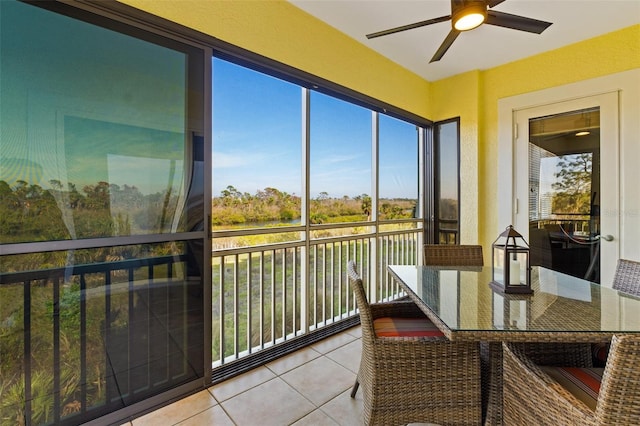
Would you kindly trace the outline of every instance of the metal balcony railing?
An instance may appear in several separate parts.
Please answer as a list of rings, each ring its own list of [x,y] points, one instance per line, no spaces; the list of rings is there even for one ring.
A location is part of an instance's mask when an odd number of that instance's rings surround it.
[[[0,385],[0,425],[79,424],[166,390],[195,376],[184,356],[176,355],[188,345],[189,288],[199,286],[177,277],[175,267],[185,268],[186,255],[177,255],[118,261],[23,272],[0,274],[0,305],[3,322],[0,327],[2,342]]]
[[[454,219],[438,219],[438,228],[437,232],[438,236],[438,244],[458,244],[458,220]]]
[[[303,241],[216,250],[213,254],[212,287],[213,301],[213,346],[212,357],[214,368],[239,359],[354,316],[357,312],[346,274],[346,265],[349,260],[355,260],[369,286],[369,296],[372,301],[391,300],[404,294],[386,272],[387,264],[415,264],[421,251],[418,242],[422,230],[413,228],[397,231],[316,239],[307,243]]]

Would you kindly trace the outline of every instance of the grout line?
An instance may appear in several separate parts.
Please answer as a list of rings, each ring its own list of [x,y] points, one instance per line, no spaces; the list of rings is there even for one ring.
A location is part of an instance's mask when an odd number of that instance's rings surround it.
[[[223,400],[218,400],[213,393],[212,389],[217,386],[222,385],[223,382],[217,384],[209,387],[207,389],[217,402],[220,404],[233,398],[236,396],[243,394],[250,390],[275,378],[279,377],[279,376],[263,364],[248,371],[240,375],[228,380],[230,381],[243,376],[247,375],[247,376],[257,372],[261,369],[264,368],[270,373],[275,376],[271,377],[237,393],[230,396]]]
[[[318,410],[322,411],[321,412],[332,420],[339,425],[343,425],[340,419],[334,418],[330,411],[326,411],[322,408],[324,407],[331,402],[338,398],[345,393],[349,391],[352,387],[351,385],[350,387],[346,389],[335,397],[325,403],[316,410]]]
[[[187,417],[180,420],[175,423],[173,423],[173,426],[175,426],[183,422],[204,412],[217,406],[218,405],[220,405],[210,392],[209,393],[207,388],[207,391],[212,397],[215,402],[215,404],[200,411],[193,413]]]
[[[264,364],[265,367],[274,374],[278,377],[282,376],[282,375],[294,370],[323,356],[325,355],[315,349],[311,348],[311,346],[308,346],[308,347],[301,349],[295,352],[300,352],[308,349],[313,351],[317,353],[319,355],[311,359],[306,361],[294,367],[287,370],[280,374],[273,370],[266,364]],[[268,363],[271,364],[276,362],[279,360],[275,360],[270,362]],[[289,356],[293,354],[290,354],[286,356]]]
[[[238,426],[238,425],[235,420],[231,417],[230,413],[226,410],[222,403],[219,403],[219,405],[220,407],[228,418],[233,424],[233,425]]]

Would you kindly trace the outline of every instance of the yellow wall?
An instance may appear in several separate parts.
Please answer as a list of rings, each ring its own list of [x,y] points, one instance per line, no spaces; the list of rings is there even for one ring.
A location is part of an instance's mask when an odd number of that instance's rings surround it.
[[[592,39],[483,71],[472,72],[433,82],[430,93],[431,120],[440,120],[459,115],[461,120],[462,182],[461,206],[462,212],[461,241],[466,242],[477,242],[488,248],[505,225],[497,223],[497,182],[498,100],[503,98],[607,75],[640,67],[640,24]]]
[[[432,85],[429,104],[431,105],[432,116],[438,121],[460,116],[460,139],[461,143],[460,156],[460,186],[461,190],[460,199],[461,218],[460,225],[460,239],[462,243],[475,244],[478,240],[477,231],[479,226],[477,213],[479,206],[479,176],[477,170],[479,159],[479,146],[477,142],[481,127],[480,104],[480,92],[482,73],[478,71],[472,71],[455,77],[439,81]]]
[[[193,0],[171,1],[145,0],[121,0],[121,2],[205,33],[224,41],[291,66],[393,105],[423,117],[430,116],[428,100],[429,83],[424,79],[367,48],[363,45],[289,3],[283,0],[235,1],[213,1]]]

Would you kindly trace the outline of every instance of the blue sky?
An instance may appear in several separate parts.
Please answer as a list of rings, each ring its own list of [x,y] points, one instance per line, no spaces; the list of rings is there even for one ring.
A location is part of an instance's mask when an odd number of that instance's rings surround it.
[[[301,178],[302,150],[302,93],[300,87],[215,58],[213,65],[213,195],[218,196],[222,190],[231,185],[241,192],[254,193],[267,187],[273,187],[291,194],[302,195]],[[311,116],[310,123],[311,147],[310,187],[312,197],[317,197],[320,192],[326,192],[332,197],[353,196],[372,193],[371,172],[371,112],[364,108],[312,91],[310,101]],[[417,198],[417,135],[415,126],[389,117],[382,117],[380,124],[380,196],[388,198],[397,197]]]

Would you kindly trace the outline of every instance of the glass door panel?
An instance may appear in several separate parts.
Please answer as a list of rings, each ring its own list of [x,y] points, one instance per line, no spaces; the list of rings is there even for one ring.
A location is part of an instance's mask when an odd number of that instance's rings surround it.
[[[599,281],[600,277],[600,135],[600,107],[574,111],[529,119],[529,234],[532,264],[540,265],[571,275]]]

